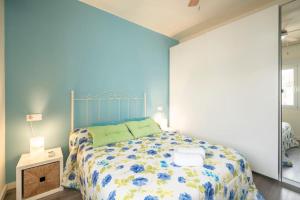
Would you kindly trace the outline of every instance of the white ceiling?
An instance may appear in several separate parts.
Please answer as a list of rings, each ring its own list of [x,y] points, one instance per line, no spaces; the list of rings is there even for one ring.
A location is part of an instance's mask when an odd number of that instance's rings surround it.
[[[170,37],[180,40],[184,40],[194,35],[205,31],[211,28],[235,19],[279,2],[284,2],[289,0],[200,0],[200,11],[198,7],[188,7],[188,0],[79,0],[82,2],[98,8],[142,26]]]
[[[283,43],[286,47],[288,45],[299,44],[300,42],[300,1],[298,0],[297,1],[287,4],[282,7],[282,29],[286,30],[288,32],[287,36],[283,39]]]

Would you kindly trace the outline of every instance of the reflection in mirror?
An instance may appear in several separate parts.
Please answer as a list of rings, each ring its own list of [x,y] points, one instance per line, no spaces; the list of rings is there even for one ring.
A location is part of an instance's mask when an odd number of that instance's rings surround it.
[[[282,160],[282,177],[283,181],[300,187],[300,149],[299,145],[300,135],[300,111],[299,107],[300,103],[299,92],[298,90],[300,81],[298,81],[298,77],[300,77],[300,72],[299,68],[300,64],[300,1],[295,1],[281,7],[281,13],[282,20],[281,29],[282,55],[282,68],[281,72],[282,88]]]

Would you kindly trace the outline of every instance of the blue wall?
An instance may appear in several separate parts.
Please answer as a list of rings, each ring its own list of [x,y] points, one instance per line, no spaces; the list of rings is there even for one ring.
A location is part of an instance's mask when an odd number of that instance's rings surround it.
[[[72,88],[78,93],[97,93],[104,91],[110,91],[126,93],[140,93],[147,92],[150,100],[149,106],[150,114],[155,112],[155,108],[159,105],[168,106],[169,48],[178,43],[176,41],[112,15],[74,0],[7,0],[5,5],[6,63],[6,158],[7,182],[15,181],[15,167],[21,153],[28,152],[29,148],[30,129],[25,120],[25,115],[29,113],[43,113],[43,121],[34,123],[35,132],[45,135],[46,148],[62,146],[66,155],[68,142],[69,120],[69,93]]]

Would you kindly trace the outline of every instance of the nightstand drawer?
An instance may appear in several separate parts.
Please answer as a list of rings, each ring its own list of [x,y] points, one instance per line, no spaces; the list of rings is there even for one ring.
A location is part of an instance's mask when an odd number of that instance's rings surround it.
[[[54,162],[52,163],[51,163],[23,170],[23,178],[22,182],[23,188],[23,198],[26,198],[34,196],[51,190],[60,187],[60,163],[58,162]]]

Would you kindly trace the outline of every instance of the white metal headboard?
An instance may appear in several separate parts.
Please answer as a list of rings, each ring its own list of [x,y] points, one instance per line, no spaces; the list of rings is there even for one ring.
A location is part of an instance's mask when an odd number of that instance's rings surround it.
[[[99,122],[100,122],[101,118],[101,102],[106,101],[106,102],[110,102],[115,101],[113,102],[118,102],[118,119],[114,119],[116,120],[121,120],[121,111],[122,107],[121,103],[126,101],[127,109],[127,115],[129,120],[131,116],[131,109],[132,105],[130,104],[134,103],[136,105],[139,103],[143,102],[143,112],[143,117],[147,117],[147,95],[148,94],[144,93],[143,97],[137,97],[123,96],[107,93],[109,95],[103,96],[91,96],[89,95],[84,97],[76,98],[75,97],[75,93],[72,89],[71,94],[71,98],[70,107],[71,105],[70,112],[70,117],[71,115],[70,124],[71,132],[74,132],[75,108],[74,106],[76,101],[84,101],[86,104],[86,125],[89,125],[89,103],[92,101],[97,102],[97,108],[96,110]],[[138,117],[142,117],[142,116],[138,116]]]

